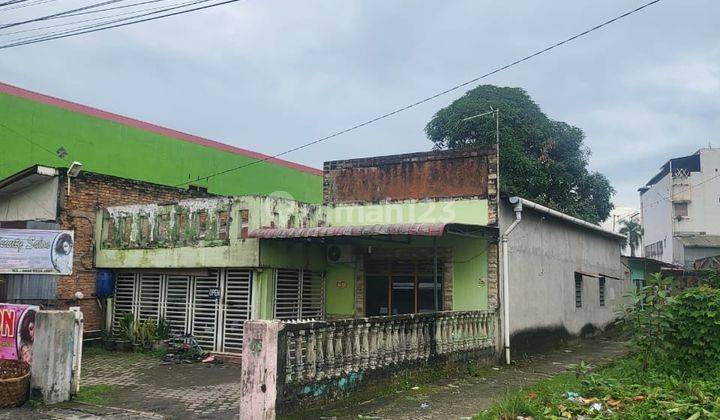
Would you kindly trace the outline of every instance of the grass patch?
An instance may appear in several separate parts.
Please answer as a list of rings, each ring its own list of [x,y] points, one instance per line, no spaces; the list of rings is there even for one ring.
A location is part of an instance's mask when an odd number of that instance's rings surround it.
[[[116,385],[94,385],[90,386],[81,387],[80,392],[75,396],[74,401],[100,406],[107,405],[111,399],[111,395],[116,391],[117,387]]]
[[[583,364],[573,372],[566,372],[538,382],[533,385],[509,392],[489,408],[475,416],[475,420],[501,419],[506,420],[525,417],[559,419],[564,418],[621,418],[625,419],[676,418],[693,419],[720,418],[720,380],[688,377],[682,378],[653,371],[642,371],[642,361],[636,356],[627,356],[603,368],[594,370]]]

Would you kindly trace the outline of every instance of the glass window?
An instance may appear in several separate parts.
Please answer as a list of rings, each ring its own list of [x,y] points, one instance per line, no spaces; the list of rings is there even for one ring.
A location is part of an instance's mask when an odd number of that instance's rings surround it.
[[[435,311],[436,293],[437,293],[438,310],[442,310],[442,262],[438,261],[437,288],[434,283],[434,260],[389,260],[366,261],[366,316],[393,315]]]

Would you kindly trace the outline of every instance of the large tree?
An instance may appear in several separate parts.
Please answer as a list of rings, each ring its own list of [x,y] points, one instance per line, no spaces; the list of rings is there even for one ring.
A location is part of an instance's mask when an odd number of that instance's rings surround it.
[[[523,89],[483,85],[471,90],[448,106],[437,112],[425,128],[426,133],[437,149],[459,149],[495,145],[495,121],[492,115],[474,118],[469,118],[493,109],[500,109],[500,175],[502,192],[521,196],[586,220],[597,223],[607,218],[614,206],[610,201],[614,191],[605,175],[588,170],[589,149],[583,144],[584,134],[580,128],[548,118],[539,107]]]

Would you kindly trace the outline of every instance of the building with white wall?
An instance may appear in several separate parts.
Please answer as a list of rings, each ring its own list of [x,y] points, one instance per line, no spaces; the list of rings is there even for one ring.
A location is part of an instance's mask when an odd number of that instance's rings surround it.
[[[710,256],[720,255],[720,149],[704,148],[691,155],[670,159],[661,167],[659,172],[640,189],[642,223],[644,230],[643,247],[645,257],[656,259],[668,263],[679,264],[690,268],[695,259]]]

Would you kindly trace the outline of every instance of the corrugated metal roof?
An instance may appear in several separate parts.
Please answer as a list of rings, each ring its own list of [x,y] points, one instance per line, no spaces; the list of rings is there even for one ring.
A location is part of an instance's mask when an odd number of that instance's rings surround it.
[[[322,227],[300,228],[264,228],[252,230],[248,233],[248,237],[268,239],[277,238],[304,238],[327,237],[339,237],[343,236],[347,237],[393,235],[434,236],[442,236],[445,232],[445,228],[450,224],[444,223],[406,223],[404,224],[381,224],[357,226]]]
[[[686,247],[698,247],[700,248],[705,247],[716,248],[720,248],[720,235],[696,235],[692,236],[681,236],[676,238]]]

